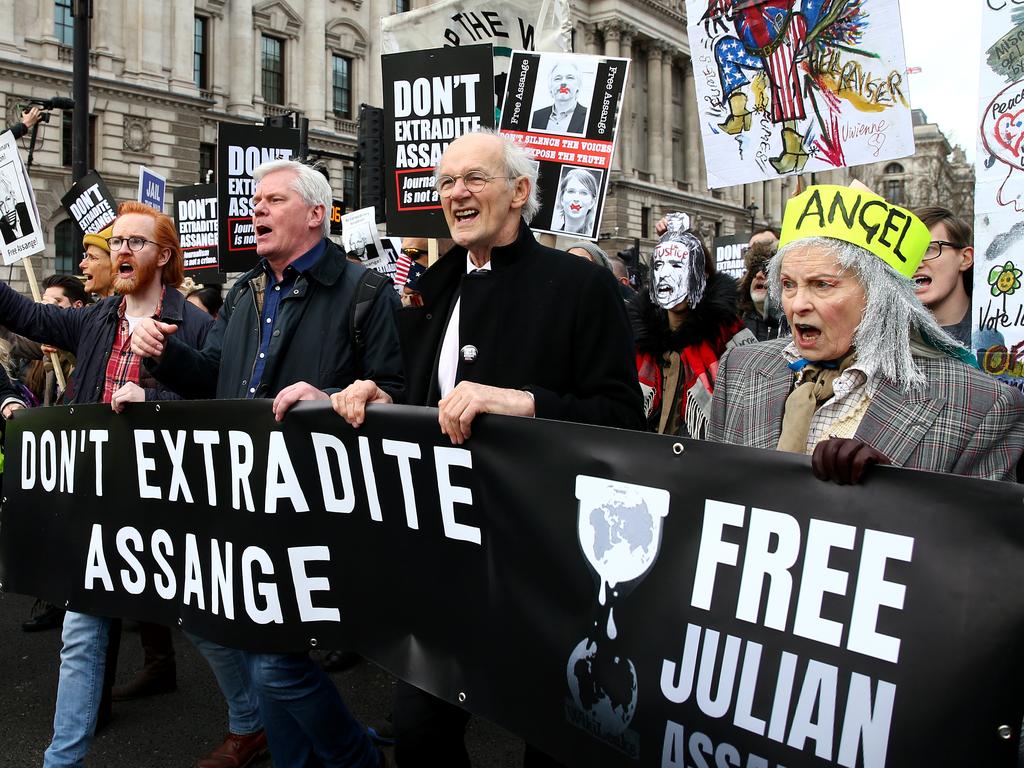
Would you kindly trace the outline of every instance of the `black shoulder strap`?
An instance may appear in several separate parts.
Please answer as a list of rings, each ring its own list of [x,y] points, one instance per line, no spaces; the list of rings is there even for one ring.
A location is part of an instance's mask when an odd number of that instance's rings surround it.
[[[363,326],[373,307],[374,303],[382,288],[392,284],[391,280],[375,270],[366,270],[360,278],[351,306],[350,325],[350,336],[353,346],[357,374],[362,376],[362,361],[366,343]]]

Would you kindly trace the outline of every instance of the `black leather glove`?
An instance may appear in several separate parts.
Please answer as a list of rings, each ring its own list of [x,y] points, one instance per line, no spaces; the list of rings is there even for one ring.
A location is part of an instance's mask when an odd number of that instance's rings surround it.
[[[817,444],[812,454],[812,470],[816,478],[825,481],[832,481],[838,484],[855,484],[860,482],[868,465],[873,464],[891,464],[890,459],[868,444],[855,439],[831,438]]]

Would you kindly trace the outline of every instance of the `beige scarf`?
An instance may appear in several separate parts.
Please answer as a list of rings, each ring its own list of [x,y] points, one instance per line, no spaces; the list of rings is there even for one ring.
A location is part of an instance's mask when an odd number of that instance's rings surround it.
[[[836,367],[826,367],[819,363],[809,363],[803,369],[803,379],[787,398],[784,409],[782,428],[777,450],[805,454],[806,446],[812,418],[817,408],[833,397],[833,382],[856,361],[856,351],[852,350],[841,359]]]

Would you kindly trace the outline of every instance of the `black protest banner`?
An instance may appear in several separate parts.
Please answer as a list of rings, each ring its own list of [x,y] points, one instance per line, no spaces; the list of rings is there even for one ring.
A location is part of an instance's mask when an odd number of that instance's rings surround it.
[[[132,404],[120,417],[103,406],[33,409],[9,423],[0,580],[8,590],[36,595],[80,611],[164,622],[231,646],[262,650],[343,647],[357,650],[401,677],[499,723],[572,766],[863,766],[1015,766],[1023,703],[1017,655],[1024,632],[1024,604],[1017,588],[1024,573],[1024,534],[1019,486],[879,467],[858,487],[815,481],[804,456],[538,420],[483,416],[465,446],[453,447],[438,431],[436,409],[372,406],[362,428],[352,431],[324,405],[303,403],[277,424],[268,401]]]
[[[713,242],[713,254],[717,271],[722,272],[738,279],[742,277],[745,271],[744,254],[746,250],[750,236],[749,234],[735,234],[716,237]]]
[[[184,269],[186,277],[191,277],[196,283],[224,283],[224,277],[220,272],[218,264],[218,237],[217,188],[215,184],[200,184],[176,189],[173,195],[175,221],[184,258]]]
[[[262,163],[278,159],[295,159],[299,149],[299,133],[297,129],[218,123],[217,193],[219,216],[219,249],[220,271],[225,272],[248,271],[257,261],[255,238],[251,213],[251,201],[254,190],[252,172]]]
[[[630,60],[597,56],[517,51],[513,53],[500,119],[500,131],[524,146],[539,163],[540,210],[530,223],[535,230],[596,240],[608,185],[622,101]]]
[[[493,101],[491,95],[493,85],[493,57],[490,45],[471,45],[458,48],[446,48],[382,55],[382,68],[384,95],[385,151],[386,218],[388,232],[403,236],[448,237],[449,232],[433,182],[435,169],[443,152],[453,140],[466,133],[494,125]]]
[[[83,233],[95,233],[101,231],[113,223],[116,217],[117,203],[99,173],[93,170],[74,183],[67,193],[61,199],[62,205],[76,223]]]

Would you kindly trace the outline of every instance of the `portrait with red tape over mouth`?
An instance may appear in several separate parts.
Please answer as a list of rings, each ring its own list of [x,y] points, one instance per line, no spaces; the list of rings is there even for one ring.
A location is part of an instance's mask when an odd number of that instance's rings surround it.
[[[563,166],[559,183],[557,198],[554,204],[550,229],[563,232],[591,236],[596,224],[598,205],[603,176],[603,172],[599,170],[591,170],[579,167]]]
[[[545,73],[539,74],[532,107],[530,130],[568,135],[580,135],[585,133],[588,107],[593,90],[593,72],[586,71],[579,65],[587,61],[582,57],[562,57],[554,58],[551,68]]]

